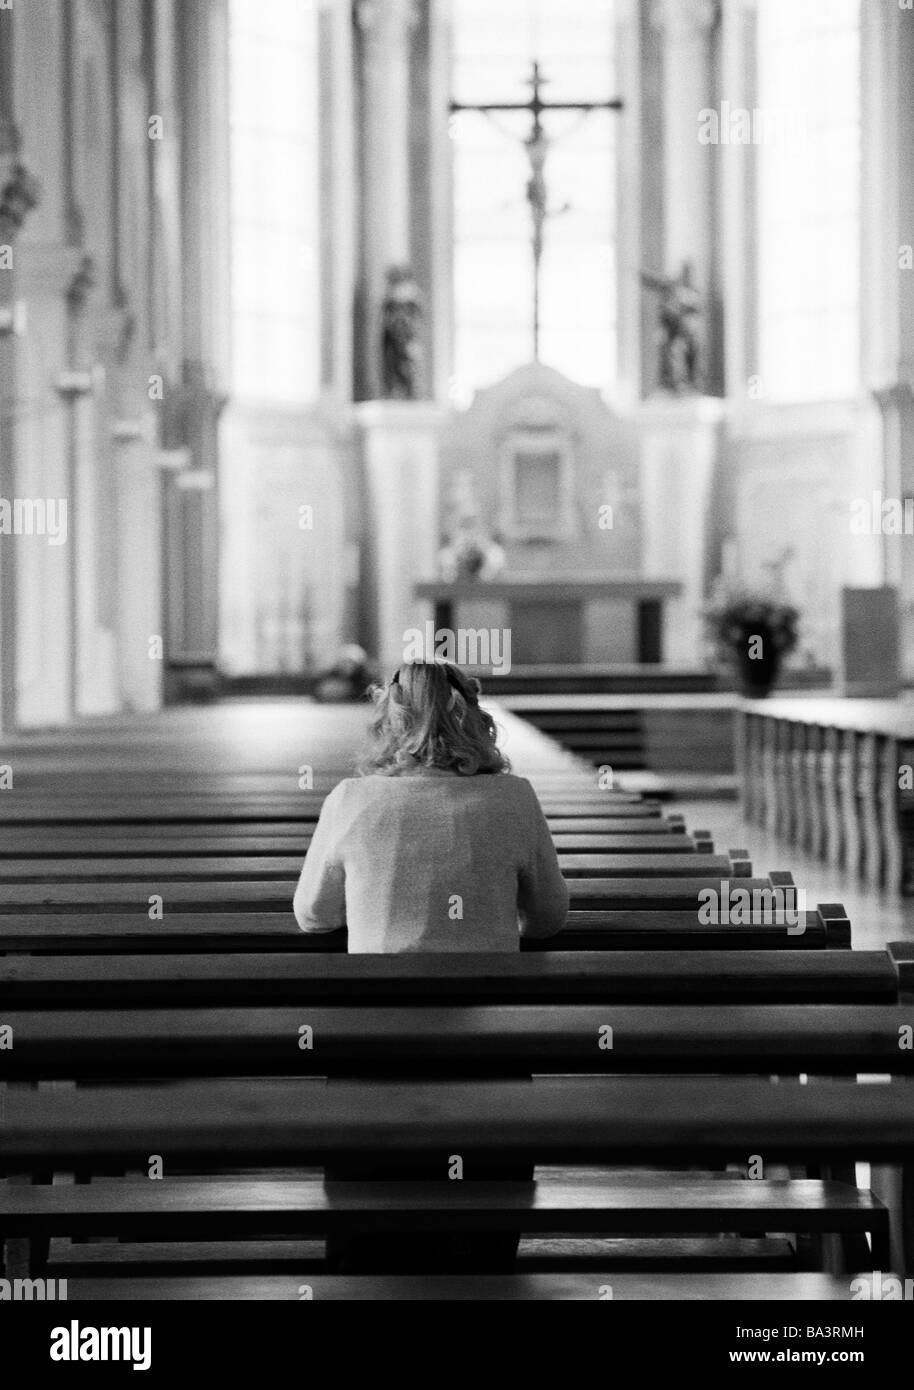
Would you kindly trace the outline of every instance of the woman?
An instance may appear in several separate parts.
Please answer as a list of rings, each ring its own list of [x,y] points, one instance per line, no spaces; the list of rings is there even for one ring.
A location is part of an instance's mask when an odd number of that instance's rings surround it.
[[[512,775],[497,746],[494,719],[479,706],[480,683],[447,663],[416,663],[402,666],[386,687],[373,689],[372,748],[361,777],[342,781],[326,798],[294,897],[294,916],[303,932],[327,932],[348,925],[349,950],[356,953],[517,951],[520,936],[546,937],[562,929],[569,898],[545,818],[529,782]],[[519,1236],[509,1233],[486,1237],[357,1238],[328,1242],[328,1259],[339,1272],[481,1270],[511,1267]],[[429,1159],[372,1160],[327,1171],[327,1177],[447,1179],[447,1155]],[[533,1178],[530,1165],[480,1164],[464,1154],[464,1179]]]

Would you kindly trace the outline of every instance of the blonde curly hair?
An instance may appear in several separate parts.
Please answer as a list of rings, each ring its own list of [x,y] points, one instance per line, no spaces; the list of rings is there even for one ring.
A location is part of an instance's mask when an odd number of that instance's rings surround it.
[[[369,695],[375,707],[369,731],[371,747],[359,767],[363,775],[377,774],[396,775],[422,768],[449,770],[464,776],[508,772],[510,764],[497,747],[497,732],[494,718],[479,705],[480,682],[447,662],[415,662],[402,665],[386,685],[370,687]]]

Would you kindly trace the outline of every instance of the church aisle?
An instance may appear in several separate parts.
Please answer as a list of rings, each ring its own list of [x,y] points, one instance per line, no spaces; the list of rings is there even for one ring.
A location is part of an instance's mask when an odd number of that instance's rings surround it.
[[[4,760],[13,768],[13,788],[44,788],[50,793],[76,775],[146,772],[153,783],[169,773],[234,776],[289,772],[291,790],[298,786],[299,768],[306,763],[313,769],[315,789],[326,790],[342,776],[352,775],[364,742],[370,710],[366,704],[319,704],[300,697],[225,700],[214,704],[173,706],[152,715],[85,721],[66,731],[9,735],[3,741]],[[500,730],[500,741],[520,774],[531,768],[559,773],[576,771],[576,761],[521,719],[494,703],[491,708]]]
[[[808,903],[839,902],[843,904],[853,924],[854,948],[861,950],[883,949],[889,941],[914,940],[914,899],[904,898],[899,894],[865,888],[859,879],[838,868],[824,864],[793,844],[789,844],[742,818],[739,800],[676,800],[668,803],[668,809],[683,814],[688,824],[701,824],[717,843],[738,843],[746,848],[759,873],[789,863],[796,885],[806,891]]]

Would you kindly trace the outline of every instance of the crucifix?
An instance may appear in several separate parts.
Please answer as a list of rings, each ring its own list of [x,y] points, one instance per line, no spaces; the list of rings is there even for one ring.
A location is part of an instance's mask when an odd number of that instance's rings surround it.
[[[470,104],[451,101],[450,109],[454,113],[465,111],[478,112],[488,116],[500,112],[527,112],[533,118],[529,134],[523,141],[529,158],[531,174],[526,186],[526,197],[531,211],[534,284],[533,325],[533,354],[535,362],[539,360],[540,318],[540,281],[546,220],[567,208],[549,208],[545,175],[545,165],[550,146],[558,136],[550,140],[545,131],[542,118],[545,112],[580,112],[584,118],[595,110],[621,110],[624,104],[619,98],[598,102],[548,102],[543,99],[542,90],[549,83],[542,75],[539,63],[534,60],[528,84],[531,88],[531,98],[525,102],[497,102]]]

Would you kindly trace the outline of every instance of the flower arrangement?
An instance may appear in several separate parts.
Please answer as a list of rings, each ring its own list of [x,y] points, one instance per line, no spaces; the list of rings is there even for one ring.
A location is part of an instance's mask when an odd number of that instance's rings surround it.
[[[777,681],[783,656],[797,646],[799,613],[797,609],[771,593],[731,587],[719,582],[713,591],[711,601],[702,614],[719,656],[730,660],[736,667],[744,693],[754,697],[765,696]]]
[[[751,636],[758,634],[768,638],[782,655],[792,650],[797,645],[799,613],[795,607],[760,593],[747,590],[718,591],[704,612],[705,622],[721,654],[745,646]]]
[[[505,559],[504,552],[497,537],[489,537],[477,524],[474,518],[469,517],[460,519],[455,534],[444,542],[438,558],[441,577],[450,581],[461,579],[493,579],[504,567]]]

